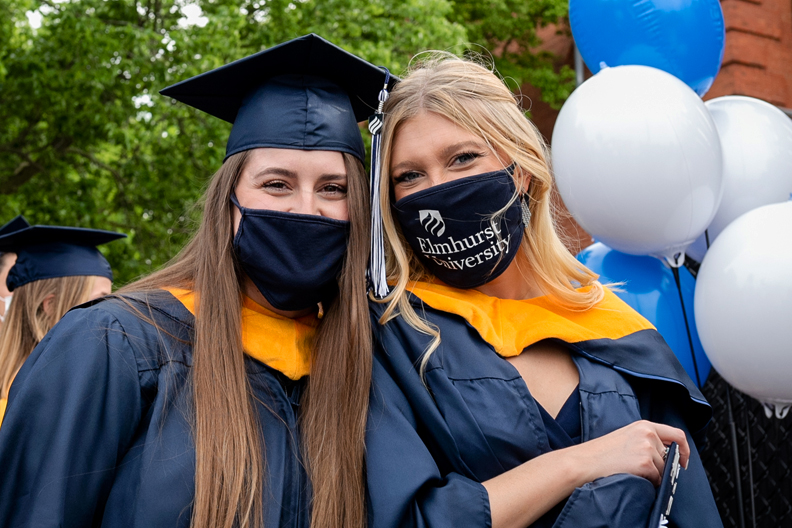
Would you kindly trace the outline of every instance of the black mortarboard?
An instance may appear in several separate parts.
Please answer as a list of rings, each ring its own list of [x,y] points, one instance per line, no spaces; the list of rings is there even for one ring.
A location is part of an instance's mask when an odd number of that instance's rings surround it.
[[[357,123],[366,120],[377,108],[379,93],[386,81],[386,72],[314,34],[310,34],[289,41],[163,89],[161,93],[233,124],[226,150],[226,156],[254,148],[267,147],[307,150],[329,150],[349,153],[362,160],[365,154],[363,143]]]
[[[0,229],[0,251],[17,253],[17,261],[8,273],[7,284],[9,291],[28,283],[43,279],[72,276],[85,276],[94,275],[113,279],[112,271],[108,262],[95,246],[126,237],[125,234],[108,231],[70,227],[40,225],[30,226],[3,234],[2,232],[10,223]]]

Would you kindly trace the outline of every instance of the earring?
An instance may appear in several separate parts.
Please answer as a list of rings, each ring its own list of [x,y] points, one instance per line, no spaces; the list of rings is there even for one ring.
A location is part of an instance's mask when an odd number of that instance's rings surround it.
[[[526,229],[530,225],[531,213],[529,206],[529,196],[526,194],[521,194],[521,202],[522,220]]]

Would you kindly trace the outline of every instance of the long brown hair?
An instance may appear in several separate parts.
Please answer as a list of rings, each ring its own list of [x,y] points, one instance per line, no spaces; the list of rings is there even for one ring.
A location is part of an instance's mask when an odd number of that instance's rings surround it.
[[[87,301],[97,278],[93,276],[69,276],[38,280],[17,287],[13,293],[13,298],[0,333],[0,397],[7,398],[11,384],[16,374],[30,354],[47,333],[63,316],[72,307]],[[54,295],[48,311],[44,309],[44,300]]]
[[[195,236],[167,267],[122,289],[118,293],[152,291],[167,287],[183,287],[196,293],[196,313],[193,348],[192,387],[194,402],[194,437],[196,452],[195,497],[192,510],[192,528],[257,528],[263,526],[264,444],[252,400],[252,392],[244,365],[244,354],[241,335],[242,272],[233,249],[232,193],[250,153],[246,151],[230,156],[211,180],[203,199],[203,217]],[[312,528],[336,528],[365,525],[363,461],[365,424],[368,401],[371,364],[370,328],[364,280],[368,251],[369,224],[367,178],[361,162],[344,153],[348,184],[350,241],[339,283],[340,293],[319,325],[312,352],[312,370],[302,408],[301,423],[305,460],[314,491]]]

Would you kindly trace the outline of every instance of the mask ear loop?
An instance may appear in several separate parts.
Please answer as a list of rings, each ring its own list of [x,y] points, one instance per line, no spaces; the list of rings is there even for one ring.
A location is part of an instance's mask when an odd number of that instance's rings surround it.
[[[385,72],[385,80],[383,88],[379,93],[378,98],[379,102],[376,113],[369,118],[369,130],[372,135],[371,148],[370,200],[371,206],[371,242],[368,275],[369,290],[373,292],[374,297],[381,299],[387,296],[389,292],[386,275],[386,271],[384,247],[384,240],[380,191],[382,173],[381,160],[381,133],[384,122],[383,107],[389,96],[388,89],[391,74],[387,68],[382,68]]]

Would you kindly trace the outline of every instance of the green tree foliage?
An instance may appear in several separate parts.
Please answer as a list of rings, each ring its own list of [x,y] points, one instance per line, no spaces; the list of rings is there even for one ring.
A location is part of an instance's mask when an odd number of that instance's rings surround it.
[[[470,40],[494,49],[497,43],[512,40],[520,44],[497,56],[497,64],[504,74],[529,81],[553,94],[563,93],[564,72],[542,71],[549,62],[528,49],[536,44],[534,17],[540,25],[564,15],[565,3],[559,0],[494,1],[490,4],[436,0],[6,0],[0,4],[0,219],[7,220],[20,212],[33,222],[120,230],[131,236],[103,248],[116,272],[117,284],[125,283],[160,266],[177,252],[194,228],[194,205],[210,175],[220,166],[230,125],[157,95],[162,87],[305,33],[316,32],[371,61],[401,72],[415,53],[425,49],[446,49],[460,53]]]
[[[527,82],[541,90],[543,100],[555,108],[560,108],[575,86],[573,70],[566,66],[556,69],[553,63],[555,57],[550,52],[537,50],[541,42],[537,35],[537,28],[563,21],[567,15],[568,0],[453,0],[450,20],[466,27],[469,42],[481,47],[472,46],[471,51],[492,55],[495,66],[502,77],[514,79],[514,89]]]

